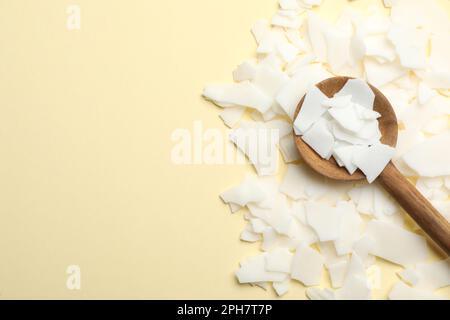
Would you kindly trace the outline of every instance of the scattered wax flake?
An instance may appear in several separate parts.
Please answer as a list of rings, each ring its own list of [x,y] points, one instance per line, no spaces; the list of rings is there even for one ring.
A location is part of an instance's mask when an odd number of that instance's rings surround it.
[[[230,105],[254,108],[263,113],[271,107],[272,103],[272,99],[250,82],[245,81],[239,83],[224,85],[214,85],[205,87],[203,94],[205,98],[218,103],[219,105],[224,103]],[[216,94],[210,94],[213,90]]]
[[[301,133],[305,133],[315,122],[319,120],[322,115],[329,109],[321,103],[328,97],[323,94],[321,90],[314,86],[307,93],[304,99],[302,106],[298,115],[294,122],[294,127]]]
[[[325,242],[319,242],[319,246],[320,252],[325,259],[325,266],[328,267],[337,263],[345,261],[349,262],[349,255],[343,255],[339,256],[336,251],[333,241],[327,241]]]
[[[294,76],[280,91],[276,98],[276,100],[290,118],[293,119],[295,111],[300,101],[310,87],[319,82],[332,76],[328,71],[326,71],[322,65],[318,63],[306,65],[298,70],[298,75]]]
[[[292,209],[291,213],[295,218],[296,223],[295,224],[298,228],[298,238],[302,244],[306,245],[310,245],[317,242],[319,240],[314,230],[307,224],[306,219],[306,215],[304,207],[304,203],[300,201],[297,201],[292,203]]]
[[[342,287],[348,267],[348,261],[340,261],[335,263],[328,266],[327,268],[329,272],[332,286],[334,288],[338,288]]]
[[[283,29],[275,27],[270,29],[260,41],[256,52],[259,54],[268,54],[276,52],[276,48],[277,44],[286,40]]]
[[[372,110],[375,98],[375,95],[371,89],[366,82],[360,79],[349,79],[339,92],[334,95],[334,97],[340,97],[350,95],[352,96],[351,100],[355,103]]]
[[[300,165],[288,164],[287,171],[283,181],[280,186],[280,191],[295,200],[303,199],[307,199],[311,198],[316,199],[322,196],[327,190],[327,188],[324,182],[324,178],[311,170],[305,165]]]
[[[373,214],[376,218],[381,219],[385,216],[391,216],[396,213],[397,213],[399,209],[397,204],[393,198],[383,189],[378,185],[373,188]]]
[[[407,69],[401,66],[396,62],[388,62],[381,64],[374,59],[368,58],[364,59],[366,75],[368,82],[377,87],[380,87],[398,78],[399,78],[407,73]]]
[[[253,26],[251,29],[251,31],[254,37],[257,44],[260,44],[270,31],[270,27],[269,23],[265,20],[258,20]]]
[[[380,143],[366,148],[358,152],[354,156],[353,161],[356,166],[365,174],[367,179],[370,184],[376,179],[386,166],[393,157],[395,153],[395,149],[389,146]]]
[[[334,73],[339,73],[346,64],[349,63],[350,57],[349,49],[351,37],[347,34],[339,30],[333,29],[329,29],[324,32],[327,50],[327,61],[331,68]]]
[[[413,69],[423,69],[426,67],[427,53],[427,48],[429,39],[428,35],[425,31],[414,28],[410,28],[401,26],[393,25],[387,35],[388,39],[392,42],[400,59],[400,63],[403,67]]]
[[[326,121],[322,119],[313,124],[304,134],[302,138],[311,148],[323,158],[328,160],[332,155],[335,142],[334,136],[329,129]]]
[[[238,186],[228,190],[220,195],[220,196],[225,203],[234,203],[240,206],[245,206],[249,203],[256,203],[262,201],[268,196],[260,186],[258,180],[254,176],[249,176],[244,179],[244,181]]]
[[[277,44],[277,50],[279,54],[286,63],[290,63],[297,57],[299,53],[299,49],[292,44],[286,41]]]
[[[300,245],[297,249],[292,262],[291,278],[302,282],[306,286],[314,286],[319,285],[322,276],[324,260],[320,253],[313,249],[304,245]]]
[[[391,300],[439,300],[443,299],[443,298],[434,294],[433,292],[412,288],[400,281],[394,286],[387,297]]]
[[[402,278],[407,280],[410,285],[415,288],[420,289],[433,291],[450,285],[450,258],[447,259],[429,263],[419,263],[414,267],[410,267],[404,270],[399,274]]]
[[[278,154],[277,145],[279,137],[279,132],[258,123],[250,125],[241,123],[241,126],[233,131],[230,135],[230,139],[238,148],[241,151],[247,156],[249,160],[254,166],[258,174],[263,176],[268,175],[273,175],[276,173],[278,164]]]
[[[320,202],[307,202],[305,207],[306,211],[307,222],[316,232],[321,242],[322,241],[327,241],[336,240],[339,235],[342,214],[337,208],[329,206]]]
[[[300,70],[300,72],[304,70],[304,68],[314,62],[315,58],[315,56],[311,54],[302,54],[300,55],[299,55],[291,62],[286,66],[286,72],[291,76],[295,76]]]
[[[362,231],[362,220],[354,205],[351,201],[346,202],[342,201],[337,204],[336,208],[340,212],[341,218],[340,226],[338,232],[338,236],[334,243],[336,250],[337,254],[340,255],[348,254],[352,252],[354,243],[359,239]]]
[[[311,43],[313,51],[318,60],[322,62],[327,62],[327,44],[324,33],[330,28],[329,24],[324,21],[313,12],[309,11],[307,19],[307,27],[309,39]]]
[[[433,177],[450,175],[450,152],[441,152],[442,148],[445,148],[450,145],[450,131],[447,132],[434,136],[415,146],[408,151],[403,157],[406,164],[420,176],[425,177]]]
[[[256,242],[261,240],[261,235],[254,232],[253,231],[251,224],[247,224],[245,228],[242,232],[240,238],[242,241],[249,242]]]
[[[299,4],[298,4],[297,0],[279,0],[279,4],[282,9],[287,10],[299,10],[300,8]]]
[[[392,224],[375,220],[373,220],[368,223],[366,232],[375,241],[374,246],[369,253],[387,260],[404,266],[421,262],[427,259],[428,255],[428,250],[425,239],[423,237],[408,231]]]
[[[258,233],[263,233],[265,229],[266,229],[268,225],[261,219],[257,218],[253,218],[249,220],[252,227],[253,232]]]
[[[375,245],[375,240],[366,234],[364,234],[360,239],[356,241],[353,247],[354,252],[361,258],[365,267],[369,267],[371,265],[375,262],[375,257],[369,253],[373,250],[373,249]]]
[[[273,282],[273,287],[278,296],[282,296],[286,294],[289,290],[290,281],[291,281],[290,277],[287,277],[284,281],[278,282]]]
[[[272,208],[262,208],[256,205],[249,204],[248,207],[253,216],[259,218],[269,225],[280,234],[289,235],[293,218],[290,214],[290,211],[288,206],[286,197],[281,194],[276,195],[274,204]]]
[[[446,116],[438,116],[440,117],[435,117],[431,119],[428,123],[423,126],[422,131],[429,134],[433,135],[437,135],[443,133],[448,130],[448,117]]]
[[[240,82],[248,80],[249,81],[253,80],[256,74],[257,70],[257,68],[255,64],[249,61],[245,61],[239,65],[233,72],[233,78],[235,82]]]
[[[219,115],[219,117],[223,120],[224,124],[231,128],[235,126],[238,123],[245,111],[245,107],[231,107],[229,108],[225,108]]]
[[[398,0],[392,5],[391,14],[391,18],[394,23],[399,25],[416,28],[420,28],[433,33],[447,32],[450,28],[449,20],[445,10],[434,1],[432,0],[417,0],[413,1],[407,0]]]
[[[384,6],[389,8],[396,4],[397,0],[383,0]]]
[[[270,281],[280,282],[286,279],[286,274],[278,272],[270,272],[265,269],[265,258],[266,254],[264,253],[259,255],[249,258],[241,263],[240,269],[236,271],[236,277],[240,283],[256,283]]]
[[[288,273],[292,272],[291,271],[291,267],[293,255],[288,249],[284,248],[277,248],[267,253],[265,257],[266,265],[266,270],[269,271]]]
[[[291,134],[290,134],[280,139],[280,144],[279,144],[282,155],[285,162],[288,163],[300,160],[300,155],[296,146],[293,135]]]
[[[302,39],[298,30],[295,30],[289,29],[287,30],[286,31],[286,37],[292,45],[293,45],[297,48],[299,52],[304,53],[309,50],[308,49],[306,42]],[[312,61],[311,59],[310,63]]]
[[[229,202],[231,203],[228,203],[231,213],[234,213],[240,210],[242,207],[236,204]]]
[[[336,300],[334,291],[330,289],[326,288],[307,288],[306,290],[306,294],[310,300]]]
[[[365,268],[363,262],[359,256],[355,253],[353,253],[350,261],[348,266],[344,282],[341,288],[336,291],[336,297],[341,300],[367,300],[371,298],[371,290],[368,284],[367,278],[365,272]]]
[[[284,73],[278,70],[275,70],[266,66],[263,66],[258,68],[254,76],[253,83],[258,88],[268,96],[274,98],[280,89],[289,81],[289,77]]]
[[[365,37],[364,42],[366,50],[366,55],[375,59],[380,63],[389,62],[393,62],[396,57],[396,53],[394,48],[392,44],[388,40],[385,35],[374,35]]]
[[[428,103],[436,94],[436,92],[432,89],[425,83],[424,82],[420,82],[418,89],[417,98],[418,96],[418,101],[420,105],[424,105]]]
[[[297,15],[290,16],[286,15],[286,11],[284,12],[280,10],[279,12],[272,17],[271,24],[275,26],[291,29],[299,29],[301,25],[302,21],[299,17],[297,12],[295,11],[290,11],[295,13]]]

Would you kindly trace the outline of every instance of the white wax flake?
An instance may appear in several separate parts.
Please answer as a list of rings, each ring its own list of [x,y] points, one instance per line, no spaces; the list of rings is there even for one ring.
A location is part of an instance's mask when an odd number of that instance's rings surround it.
[[[302,138],[311,148],[323,158],[328,160],[332,156],[333,148],[335,144],[335,140],[333,135],[329,128],[328,124],[325,120],[321,119],[313,124],[303,135]]]
[[[413,267],[409,267],[399,273],[400,277],[410,284],[414,288],[433,291],[450,285],[450,258],[445,259],[447,260],[442,260],[429,263],[419,263]]]
[[[305,165],[299,165],[289,164],[287,167],[287,171],[283,181],[280,186],[280,192],[284,193],[294,200],[304,199],[305,200],[310,198],[317,199],[321,197],[327,190],[324,178],[311,170]]]
[[[290,214],[290,211],[287,202],[286,198],[283,194],[279,194],[275,196],[274,203],[273,207],[269,208],[261,208],[260,206],[249,204],[248,207],[253,216],[259,218],[272,227],[276,230],[279,234],[290,235],[291,227],[292,222],[293,218]]]
[[[273,282],[273,287],[278,296],[282,296],[286,294],[289,290],[289,286],[291,281],[290,277],[287,277],[284,281],[280,282]]]
[[[265,257],[266,261],[266,270],[269,271],[288,273],[292,272],[291,271],[291,267],[293,255],[288,249],[284,248],[277,248],[267,253]]]
[[[424,82],[420,82],[418,89],[417,98],[418,96],[418,101],[420,105],[424,105],[428,103],[436,94],[436,92],[432,89],[425,83]]]
[[[358,132],[364,125],[363,119],[359,115],[355,107],[351,104],[346,107],[338,108],[332,108],[328,109],[328,113],[345,129],[353,132]]]
[[[439,300],[444,299],[430,291],[428,291],[412,288],[400,281],[394,286],[387,297],[391,300]]]
[[[353,158],[354,154],[360,151],[364,147],[356,145],[347,145],[349,146],[345,146],[334,148],[333,153],[333,155],[335,159],[340,161],[350,174],[352,174],[357,170],[357,166],[353,163]]]
[[[232,132],[229,137],[232,142],[247,156],[250,162],[254,165],[258,175],[274,175],[276,172],[278,164],[278,154],[277,145],[279,138],[279,131],[268,127],[264,124],[258,123],[245,123],[241,122],[241,126]]]
[[[351,36],[346,33],[341,31],[334,28],[329,28],[331,29],[325,31],[324,33],[327,49],[327,61],[331,68],[334,73],[339,73],[346,64],[349,63],[350,57],[350,52],[349,54]]]
[[[367,81],[376,87],[380,87],[393,81],[403,76],[407,73],[407,69],[399,65],[396,61],[392,62],[380,63],[374,59],[367,58],[363,60],[366,73]]]
[[[332,74],[325,70],[321,64],[316,63],[303,66],[297,70],[297,74],[281,89],[276,98],[276,100],[290,118],[293,119],[295,111],[300,101],[310,87],[323,80],[333,76]]]
[[[294,122],[294,126],[299,133],[304,133],[329,109],[321,103],[328,97],[323,94],[321,90],[314,86],[307,93],[304,99],[302,106],[298,115]]]
[[[422,69],[426,67],[428,40],[428,35],[425,31],[414,28],[409,28],[407,27],[394,25],[391,28],[387,36],[389,40],[393,43],[400,58],[400,62],[403,67],[414,69]]]
[[[287,10],[299,10],[300,8],[299,4],[298,4],[297,0],[279,0],[279,4],[282,9]]]
[[[313,249],[304,245],[300,245],[297,249],[292,262],[291,278],[297,280],[301,282],[306,286],[315,286],[319,285],[322,276],[324,260],[320,253]]]
[[[389,41],[384,34],[379,35],[375,35],[369,36],[364,39],[364,43],[366,48],[366,55],[375,59],[380,63],[389,62],[393,62],[397,55],[394,47]]]
[[[425,239],[421,236],[389,223],[375,220],[373,220],[368,223],[366,232],[370,237],[374,239],[374,246],[369,253],[387,260],[404,266],[421,262],[427,259],[429,253]]]
[[[209,99],[219,104],[224,104],[247,107],[253,108],[263,113],[271,107],[273,100],[267,95],[250,82],[245,81],[239,83],[224,85],[214,85],[205,87],[203,94],[205,98]]]
[[[347,269],[347,271],[344,282],[342,287],[336,291],[336,297],[341,300],[367,300],[371,298],[371,290],[368,284],[367,277],[365,272],[365,268],[363,262],[359,256],[355,253],[353,253]]]
[[[257,68],[255,64],[249,61],[245,61],[238,66],[236,68],[233,72],[233,80],[236,82],[240,82],[248,80],[249,81],[253,80],[256,74],[257,70]]]
[[[302,22],[299,17],[297,12],[295,11],[291,11],[297,15],[289,16],[285,13],[287,12],[280,11],[272,17],[271,23],[272,25],[284,28],[295,29],[299,29],[301,25]]]
[[[256,283],[269,281],[280,282],[286,279],[287,274],[279,272],[271,272],[266,270],[265,265],[265,259],[266,253],[249,258],[241,263],[241,267],[235,273],[237,278],[240,283]]]
[[[253,35],[257,44],[260,44],[270,31],[270,27],[269,23],[265,20],[259,20],[251,27],[251,32]]]
[[[324,33],[330,26],[313,12],[309,11],[307,19],[307,27],[309,39],[312,46],[313,51],[318,60],[322,62],[327,62],[327,45]]]
[[[279,145],[283,158],[286,163],[290,163],[295,161],[300,160],[300,155],[299,153],[292,134],[290,134],[280,139],[280,143]]]
[[[247,224],[245,228],[242,232],[240,238],[242,241],[249,242],[256,242],[261,240],[261,235],[254,232],[253,232],[252,228],[250,224]]]
[[[292,44],[286,41],[277,44],[277,51],[282,58],[284,62],[289,63],[293,61],[297,56],[300,52],[299,49]]]
[[[350,95],[343,95],[341,96],[335,96],[332,98],[327,98],[322,101],[322,104],[327,107],[332,108],[344,108],[350,105],[352,98],[352,96]]]
[[[375,95],[372,90],[366,82],[360,79],[349,79],[346,83],[338,93],[336,93],[334,97],[340,97],[350,95],[352,96],[351,101],[369,109],[373,109],[374,99],[375,101]]]
[[[307,51],[308,49],[307,45],[305,41],[300,35],[299,31],[297,30],[289,29],[287,30],[286,31],[286,37],[291,44],[295,46],[298,50],[298,52],[303,53]],[[297,60],[298,56],[296,56],[294,60]],[[304,56],[303,56],[299,58],[301,59],[306,57]],[[308,56],[312,56],[310,53]],[[294,61],[290,61],[291,64]],[[311,62],[312,60],[308,61]]]
[[[353,248],[354,243],[360,238],[362,230],[362,220],[359,214],[356,210],[355,205],[350,201],[346,202],[342,201],[337,204],[336,208],[340,214],[340,222],[338,231],[338,235],[334,242],[335,247],[338,255],[342,255],[351,253]]]
[[[324,242],[319,242],[318,244],[320,252],[324,258],[325,260],[325,265],[327,268],[337,263],[345,261],[348,262],[349,260],[349,255],[343,255],[339,256],[336,251],[333,241],[326,241]]]
[[[340,261],[335,263],[328,266],[327,267],[330,277],[331,283],[333,288],[338,288],[342,287],[348,267],[348,261]]]
[[[260,66],[256,71],[253,80],[253,84],[257,87],[268,96],[274,98],[281,88],[289,81],[289,77],[284,73],[278,70],[275,70],[266,66]]]
[[[367,147],[354,154],[353,163],[365,174],[367,179],[369,183],[373,182],[379,175],[393,157],[395,153],[395,149],[389,146],[380,143],[369,147]]]
[[[249,203],[256,203],[261,201],[265,199],[267,195],[264,191],[259,185],[258,180],[254,177],[249,176],[238,186],[228,190],[220,195],[220,196],[225,203],[231,203],[237,204],[240,206],[245,206]]]
[[[308,288],[307,287],[306,292],[307,297],[311,300],[336,300],[334,291],[330,289],[326,288]]]
[[[305,207],[306,211],[307,222],[316,232],[321,242],[322,241],[329,241],[338,239],[340,228],[342,216],[342,212],[337,209],[337,208],[329,206],[320,202],[307,202]]]
[[[419,175],[426,177],[433,177],[450,175],[450,152],[442,152],[442,148],[444,147],[450,146],[450,131],[438,135],[430,138],[415,146],[403,156],[405,163]]]
[[[373,249],[375,245],[375,240],[366,234],[364,234],[360,239],[355,242],[353,247],[354,253],[356,253],[361,259],[362,260],[365,267],[369,267],[371,265],[375,262],[375,257],[369,253],[373,250]]]
[[[314,6],[318,6],[321,5],[322,1],[323,0],[300,0],[304,5],[312,7]]]
[[[238,123],[245,111],[245,107],[231,107],[229,108],[225,108],[219,115],[219,117],[223,120],[224,124],[231,128],[232,128]]]

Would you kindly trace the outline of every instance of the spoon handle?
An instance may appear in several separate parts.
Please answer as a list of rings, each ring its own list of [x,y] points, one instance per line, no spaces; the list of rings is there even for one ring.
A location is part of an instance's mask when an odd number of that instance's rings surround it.
[[[450,224],[432,205],[399,171],[391,161],[378,178],[382,185],[397,201],[403,208],[414,220],[428,235],[433,240],[445,251],[447,255],[450,255]]]

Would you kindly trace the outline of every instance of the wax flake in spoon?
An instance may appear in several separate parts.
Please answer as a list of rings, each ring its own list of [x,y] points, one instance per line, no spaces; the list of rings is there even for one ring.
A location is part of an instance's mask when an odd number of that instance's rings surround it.
[[[369,183],[375,180],[395,154],[395,149],[378,141],[381,137],[378,126],[379,113],[373,110],[374,94],[369,86],[364,81],[357,79],[350,79],[344,86],[333,98],[327,98],[317,87],[313,87],[306,95],[299,113],[294,123],[295,132],[301,134],[304,141],[324,159],[329,159],[332,155],[340,166],[344,166],[351,175],[359,168],[365,174]]]

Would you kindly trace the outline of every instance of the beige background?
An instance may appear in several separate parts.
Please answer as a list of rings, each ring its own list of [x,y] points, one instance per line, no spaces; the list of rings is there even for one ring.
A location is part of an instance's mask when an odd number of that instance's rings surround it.
[[[170,162],[171,134],[175,128],[192,128],[193,120],[203,120],[206,128],[223,128],[216,108],[201,99],[200,94],[204,84],[213,81],[230,81],[230,71],[242,60],[253,55],[255,46],[248,29],[257,18],[270,18],[276,7],[276,0],[179,0],[167,1],[145,0],[72,0],[0,0],[0,298],[273,298],[273,292],[236,284],[233,275],[239,260],[257,251],[257,245],[241,243],[237,238],[245,223],[239,214],[232,216],[218,198],[218,193],[240,181],[251,166],[175,166]],[[82,12],[82,30],[69,32],[66,27],[66,6],[72,3],[80,5]],[[79,292],[66,289],[66,267],[72,264],[80,265],[82,274],[82,287]],[[383,287],[375,292],[376,297],[384,296],[396,278],[393,272],[399,268],[390,265],[383,269]],[[326,0],[321,12],[332,17],[346,1]],[[302,285],[295,283],[287,298],[304,298]],[[361,1],[354,3],[361,8],[380,1]]]

